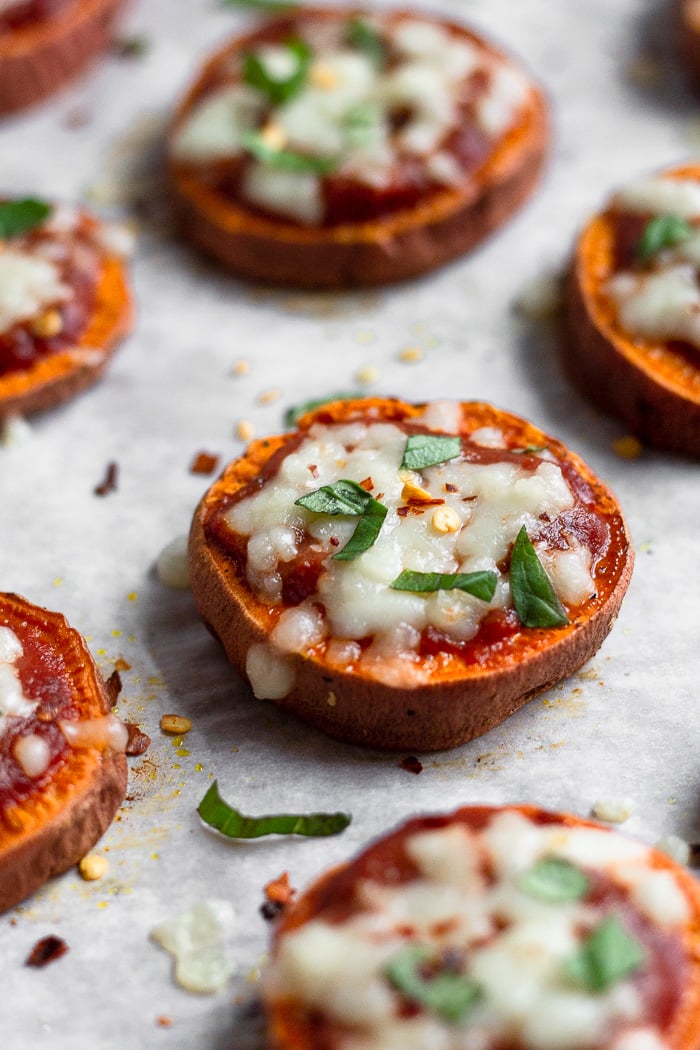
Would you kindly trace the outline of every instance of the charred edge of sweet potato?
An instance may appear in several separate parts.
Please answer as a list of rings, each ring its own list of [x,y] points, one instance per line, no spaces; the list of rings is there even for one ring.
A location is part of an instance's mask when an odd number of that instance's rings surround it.
[[[124,261],[110,257],[103,261],[101,275],[97,286],[95,307],[92,317],[75,347],[49,354],[32,364],[29,368],[0,375],[0,421],[12,415],[35,413],[54,406],[76,395],[94,383],[104,371],[113,352],[130,331],[133,320],[133,303]]]
[[[170,162],[169,168],[173,205],[184,235],[207,253],[244,278],[293,287],[334,288],[381,285],[409,279],[432,270],[465,253],[508,220],[532,193],[541,175],[549,139],[548,111],[544,96],[533,83],[521,121],[510,130],[478,172],[468,178],[463,187],[442,191],[416,206],[375,221],[319,229],[299,227],[257,216],[202,185],[195,175]],[[246,46],[247,36],[220,50],[209,60],[178,108],[172,125],[173,131],[189,111],[223,55]],[[501,52],[464,27],[444,22],[491,53],[501,56]]]
[[[126,0],[79,0],[59,15],[19,30],[0,34],[0,115],[26,108],[61,90],[67,83],[82,71],[97,54],[106,49],[110,43],[113,24],[121,8],[126,7]]]
[[[680,1005],[664,1037],[668,1050],[694,1050],[700,1041],[700,886],[687,870],[659,851],[652,850],[652,864],[655,869],[669,872],[688,902],[691,918],[679,936],[685,949],[689,974]],[[399,844],[405,837],[434,825],[434,818],[419,817],[411,819],[378,839],[348,861],[324,873],[293,901],[285,911],[274,932],[272,948],[273,959],[283,937],[320,916],[328,899],[342,898],[352,881],[357,864],[362,862],[377,845],[391,844],[392,839]],[[269,1042],[272,1050],[316,1050],[315,1036],[316,1028],[308,1012],[290,1000],[274,999],[266,994],[263,982],[263,1001],[267,1014]],[[500,807],[463,807],[451,814],[437,815],[440,826],[452,823],[465,823],[470,826],[472,813],[507,811],[520,813],[532,819],[544,817],[547,823],[560,823],[567,827],[587,827],[601,829],[599,823],[569,814],[547,812],[533,805],[508,805]],[[606,828],[612,834],[619,834],[613,830]]]
[[[618,565],[607,590],[566,627],[555,630],[534,630],[524,633],[516,651],[492,665],[466,667],[455,660],[438,667],[427,682],[404,681],[399,685],[379,681],[361,669],[348,673],[327,663],[323,653],[293,654],[287,658],[297,677],[287,697],[273,701],[333,737],[360,745],[390,749],[440,750],[456,746],[487,732],[536,695],[575,671],[596,651],[611,628],[630,579],[634,558],[624,519],[612,494],[574,454],[527,422],[486,404],[468,403],[463,407],[470,420],[465,432],[480,426],[499,425],[517,436],[518,445],[547,444],[557,456],[565,457],[591,486],[598,509],[613,525]],[[225,649],[228,659],[244,678],[247,653],[252,645],[267,641],[272,626],[271,611],[251,594],[232,559],[208,540],[204,526],[210,514],[250,481],[285,442],[284,436],[254,442],[243,457],[231,464],[203,498],[195,514],[190,537],[190,564],[193,594],[201,616]],[[305,431],[315,420],[344,422],[357,418],[413,419],[421,408],[398,401],[373,399],[367,402],[336,402],[302,418],[299,425]]]

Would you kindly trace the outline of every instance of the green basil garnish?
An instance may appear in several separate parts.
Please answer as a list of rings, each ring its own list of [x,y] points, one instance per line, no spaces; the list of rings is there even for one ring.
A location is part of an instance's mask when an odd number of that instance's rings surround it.
[[[391,589],[421,593],[434,592],[440,590],[461,590],[484,601],[490,601],[494,595],[497,583],[497,573],[490,571],[479,571],[470,573],[446,574],[418,572],[404,569],[391,585]]]
[[[265,94],[274,105],[279,105],[291,99],[302,90],[306,84],[312,55],[311,50],[307,44],[300,40],[291,40],[284,45],[295,58],[297,65],[295,70],[285,79],[278,79],[271,75],[264,61],[254,52],[245,53],[243,60],[243,79],[245,83]]]
[[[514,454],[524,455],[529,454],[536,454],[546,450],[549,446],[545,445],[543,446],[528,446],[520,448],[515,448],[508,450]]]
[[[375,543],[387,513],[387,508],[376,500],[356,482],[344,479],[321,488],[296,500],[294,503],[314,512],[335,515],[343,514],[361,517],[353,534],[344,548],[331,557],[335,560],[353,560]]]
[[[371,102],[357,103],[347,110],[343,119],[343,127],[346,141],[350,146],[359,147],[364,147],[376,140],[382,128],[382,117],[381,108],[376,104]]]
[[[352,18],[348,24],[347,33],[347,43],[353,48],[363,53],[378,70],[385,65],[387,55],[385,46],[380,36],[370,24],[361,18]]]
[[[321,398],[310,400],[299,405],[290,407],[286,412],[284,418],[284,422],[285,426],[290,427],[295,426],[299,419],[305,414],[334,401],[341,401],[361,399],[367,396],[360,392],[341,392]]]
[[[523,526],[518,534],[513,547],[510,566],[510,583],[514,607],[523,626],[537,628],[550,628],[566,625],[569,621],[546,573]]]
[[[199,804],[197,811],[202,820],[209,826],[230,838],[241,839],[252,839],[272,834],[323,837],[341,833],[350,823],[352,818],[349,814],[339,813],[330,814],[320,813],[304,815],[286,814],[258,817],[246,817],[225,802],[219,795],[217,782],[214,781]]]
[[[603,992],[629,974],[641,968],[646,958],[644,950],[638,941],[627,932],[617,918],[612,916],[601,921],[592,931],[581,945],[577,953],[564,963],[564,973],[574,983],[593,993]]]
[[[51,213],[52,206],[37,199],[27,198],[0,202],[0,239],[7,239],[27,232],[43,223]]]
[[[300,505],[313,512],[334,515],[362,515],[365,511],[367,504],[372,498],[369,493],[354,481],[342,479],[329,485],[324,486],[296,500],[294,505]]]
[[[328,158],[314,157],[283,149],[278,149],[269,145],[258,131],[246,131],[241,136],[240,142],[242,147],[262,163],[270,167],[288,172],[317,174],[322,175],[329,174],[337,168],[338,161]]]
[[[442,436],[430,434],[415,434],[408,437],[401,466],[403,468],[419,471],[425,468],[442,463],[457,457],[461,451],[461,439],[456,436]]]
[[[656,254],[666,248],[675,246],[687,240],[692,235],[692,228],[682,217],[672,214],[663,214],[655,217],[648,222],[637,245],[636,252],[639,259],[643,262],[647,262]]]
[[[480,997],[481,993],[478,985],[465,975],[442,971],[426,977],[421,970],[431,962],[431,950],[419,944],[407,944],[387,965],[384,972],[388,982],[408,1000],[422,1006],[448,1023],[454,1024],[462,1022]]]
[[[563,858],[551,856],[541,858],[533,866],[522,873],[518,880],[518,887],[528,895],[543,901],[554,903],[567,902],[579,900],[588,892],[589,880],[583,871]]]
[[[236,7],[264,11],[277,12],[281,12],[293,9],[297,4],[288,0],[221,0],[222,6]]]

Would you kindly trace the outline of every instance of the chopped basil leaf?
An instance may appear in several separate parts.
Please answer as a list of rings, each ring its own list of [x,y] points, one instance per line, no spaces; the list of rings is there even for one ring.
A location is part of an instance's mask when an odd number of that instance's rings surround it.
[[[299,419],[305,414],[334,401],[341,401],[361,399],[367,396],[359,392],[341,392],[321,398],[310,400],[300,405],[289,408],[286,412],[284,418],[284,425],[290,427],[295,426]]]
[[[42,224],[51,213],[52,209],[51,205],[37,199],[27,198],[0,202],[0,239],[5,239],[22,234]]]
[[[588,892],[589,880],[582,870],[565,859],[552,856],[540,858],[531,868],[523,872],[518,880],[518,887],[528,895],[543,901],[555,903],[579,900]]]
[[[470,594],[484,601],[489,601],[493,598],[497,583],[497,573],[489,571],[481,571],[469,573],[447,574],[417,572],[411,570],[403,570],[393,582],[391,588],[397,590],[424,593],[437,591],[458,589]]]
[[[509,450],[511,453],[524,455],[529,454],[536,454],[546,450],[549,446],[545,445],[543,446],[528,446],[520,448],[514,448]]]
[[[352,818],[349,814],[339,813],[330,814],[320,813],[304,815],[286,814],[258,817],[246,817],[225,802],[219,795],[217,782],[215,780],[200,803],[197,812],[205,823],[229,838],[244,839],[252,839],[272,834],[289,835],[293,834],[312,837],[320,837],[334,835],[343,831],[350,823]]]
[[[299,173],[328,174],[336,169],[337,161],[332,159],[305,155],[282,149],[278,149],[268,144],[260,132],[252,131],[246,131],[242,135],[240,140],[242,147],[262,163],[270,167],[280,170]]]
[[[372,498],[369,493],[354,481],[342,479],[334,483],[322,487],[296,500],[294,505],[300,505],[313,512],[334,515],[362,515],[365,511],[368,503]]]
[[[296,67],[288,77],[280,79],[272,75],[266,63],[254,52],[245,53],[243,61],[243,79],[245,83],[266,95],[273,104],[279,105],[291,99],[303,89],[307,81],[309,67],[311,59],[311,51],[307,44],[300,40],[291,40],[284,45],[296,60]]]
[[[566,625],[568,620],[562,606],[523,526],[516,539],[512,551],[510,569],[510,581],[514,607],[524,627],[548,628]]]
[[[643,262],[647,262],[656,254],[666,248],[676,246],[691,237],[692,229],[684,219],[674,214],[663,214],[655,217],[648,222],[637,245],[636,251],[639,259]]]
[[[386,61],[386,49],[380,36],[370,24],[361,18],[354,18],[348,23],[347,36],[347,42],[353,48],[363,53],[376,68],[382,68]]]
[[[627,932],[617,918],[612,916],[601,921],[593,930],[581,945],[577,953],[565,962],[564,969],[566,976],[576,984],[591,992],[604,992],[618,981],[638,969],[644,964],[646,956],[641,944]]]
[[[150,41],[145,35],[135,34],[136,35],[116,39],[113,45],[112,50],[118,57],[130,59],[143,57],[150,49]]]
[[[371,496],[352,536],[344,548],[332,556],[333,560],[353,560],[365,551],[373,546],[381,529],[387,513],[387,507],[375,500]]]
[[[361,517],[353,534],[344,548],[332,556],[334,560],[353,560],[373,545],[378,536],[387,513],[387,508],[376,500],[364,489],[353,481],[342,479],[337,482],[323,487],[299,498],[294,503],[314,512],[335,515],[341,514]]]
[[[409,1000],[422,1006],[448,1023],[458,1024],[465,1018],[480,997],[481,993],[478,985],[468,977],[459,973],[439,972],[428,977],[422,975],[421,968],[432,959],[430,949],[418,944],[407,944],[388,964],[384,972],[388,982]]]
[[[408,437],[402,462],[400,467],[417,471],[456,458],[461,453],[461,439],[456,436],[442,436],[430,434],[415,434]]]
[[[369,102],[355,104],[347,110],[343,119],[344,134],[348,145],[356,147],[364,147],[377,140],[382,128],[382,115],[380,107],[376,104]]]

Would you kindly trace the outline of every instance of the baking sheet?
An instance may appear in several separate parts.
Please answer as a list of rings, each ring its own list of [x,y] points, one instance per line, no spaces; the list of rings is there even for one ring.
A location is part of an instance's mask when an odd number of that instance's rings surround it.
[[[276,291],[239,283],[174,241],[168,226],[158,168],[163,120],[200,56],[245,19],[209,0],[147,0],[132,7],[126,31],[144,35],[150,47],[141,59],[107,57],[81,82],[53,102],[0,125],[0,191],[84,199],[103,211],[139,217],[141,240],[134,268],[139,321],[100,385],[75,401],[32,422],[28,440],[0,449],[0,586],[62,612],[85,634],[105,674],[124,661],[121,714],[142,724],[154,741],[145,756],[132,760],[128,800],[99,847],[110,862],[106,878],[89,884],[70,871],[0,920],[0,1028],[3,1045],[58,1050],[138,1048],[262,1050],[253,1000],[270,930],[259,915],[263,884],[287,870],[296,888],[407,815],[477,802],[526,801],[583,814],[601,797],[631,797],[636,811],[624,827],[651,842],[669,833],[698,836],[698,530],[700,498],[696,464],[648,452],[625,461],[612,448],[625,431],[587,406],[564,382],[556,360],[556,324],[521,317],[513,306],[532,281],[562,266],[577,228],[615,185],[651,168],[682,162],[698,142],[697,106],[672,68],[667,5],[650,0],[584,0],[577,4],[524,0],[449,0],[426,6],[470,21],[522,56],[548,89],[554,107],[552,158],[539,193],[513,221],[472,256],[420,281],[374,293],[316,294]],[[613,632],[591,664],[486,736],[452,752],[424,757],[419,777],[398,768],[399,757],[345,746],[325,738],[248,694],[198,620],[189,594],[164,588],[152,570],[163,545],[187,530],[194,506],[210,480],[190,473],[190,462],[201,449],[231,459],[243,449],[236,428],[244,420],[259,434],[280,431],[286,406],[358,384],[370,392],[418,399],[451,396],[486,399],[531,419],[575,448],[615,490],[628,517],[638,553],[633,581]],[[239,914],[230,948],[238,971],[227,990],[215,996],[190,996],[172,982],[170,958],[148,939],[160,921],[209,897],[228,897]],[[214,777],[225,797],[248,813],[322,809],[352,811],[352,826],[337,839],[233,843],[220,841],[201,826],[194,810]],[[70,953],[42,971],[22,965],[33,943],[50,932],[67,940]],[[188,715],[194,724],[182,755],[158,727],[165,711]],[[110,461],[118,464],[118,490],[102,498],[93,494]],[[239,359],[251,365],[246,376],[233,372]]]

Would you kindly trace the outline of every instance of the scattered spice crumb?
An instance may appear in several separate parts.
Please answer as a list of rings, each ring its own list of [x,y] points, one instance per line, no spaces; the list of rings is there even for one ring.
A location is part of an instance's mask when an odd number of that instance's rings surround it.
[[[163,1015],[156,1016],[156,1024],[160,1027],[167,1028],[171,1027],[173,1023],[171,1018],[167,1016]]]
[[[358,370],[355,376],[355,380],[362,385],[370,385],[377,382],[381,377],[380,369],[374,365],[365,365]]]
[[[125,753],[131,756],[139,756],[147,750],[151,743],[150,737],[142,731],[139,725],[135,723],[127,723],[128,738]]]
[[[112,45],[112,51],[117,57],[130,59],[143,57],[150,49],[150,43],[147,37],[141,34],[134,34],[134,35],[115,39]]]
[[[182,735],[188,733],[192,727],[192,722],[189,718],[175,714],[164,714],[161,718],[160,723],[160,727],[163,732],[176,735]]]
[[[199,451],[195,456],[190,466],[190,472],[193,474],[208,475],[214,472],[218,466],[220,459],[220,455],[210,453],[203,451]]]
[[[643,451],[643,447],[640,441],[634,436],[629,435],[614,440],[612,443],[612,448],[616,455],[625,460],[632,460],[640,457]]]
[[[271,404],[280,399],[281,395],[281,391],[276,388],[272,388],[260,393],[257,398],[258,404],[263,405]]]
[[[108,862],[106,858],[98,854],[88,854],[79,861],[78,868],[81,877],[86,881],[96,881],[104,877],[108,869]]]
[[[255,429],[252,423],[248,420],[242,419],[236,424],[235,433],[237,438],[242,441],[249,441],[254,437]]]
[[[127,671],[131,669],[131,664],[121,657],[118,657],[114,662],[114,666],[116,671]]]
[[[417,346],[406,346],[399,353],[399,360],[405,363],[416,363],[422,360],[424,356],[424,352],[422,348]]]
[[[120,674],[118,669],[115,669],[105,682],[105,689],[111,706],[115,705],[122,689],[122,683]]]
[[[422,762],[415,756],[411,755],[401,760],[399,764],[399,768],[416,775],[420,774],[424,769]]]
[[[54,935],[50,935],[41,939],[35,944],[25,962],[27,966],[38,968],[45,966],[55,961],[68,952],[69,949],[67,943],[62,939]]]
[[[285,906],[290,903],[297,891],[289,883],[289,874],[285,870],[278,878],[267,883],[264,887],[264,891],[267,901],[276,902]]]
[[[241,377],[249,374],[251,369],[250,362],[245,359],[239,359],[232,365],[232,373],[237,376]]]
[[[107,465],[105,476],[102,482],[94,488],[94,493],[99,496],[105,496],[117,490],[118,472],[118,466],[116,462],[111,462]]]

